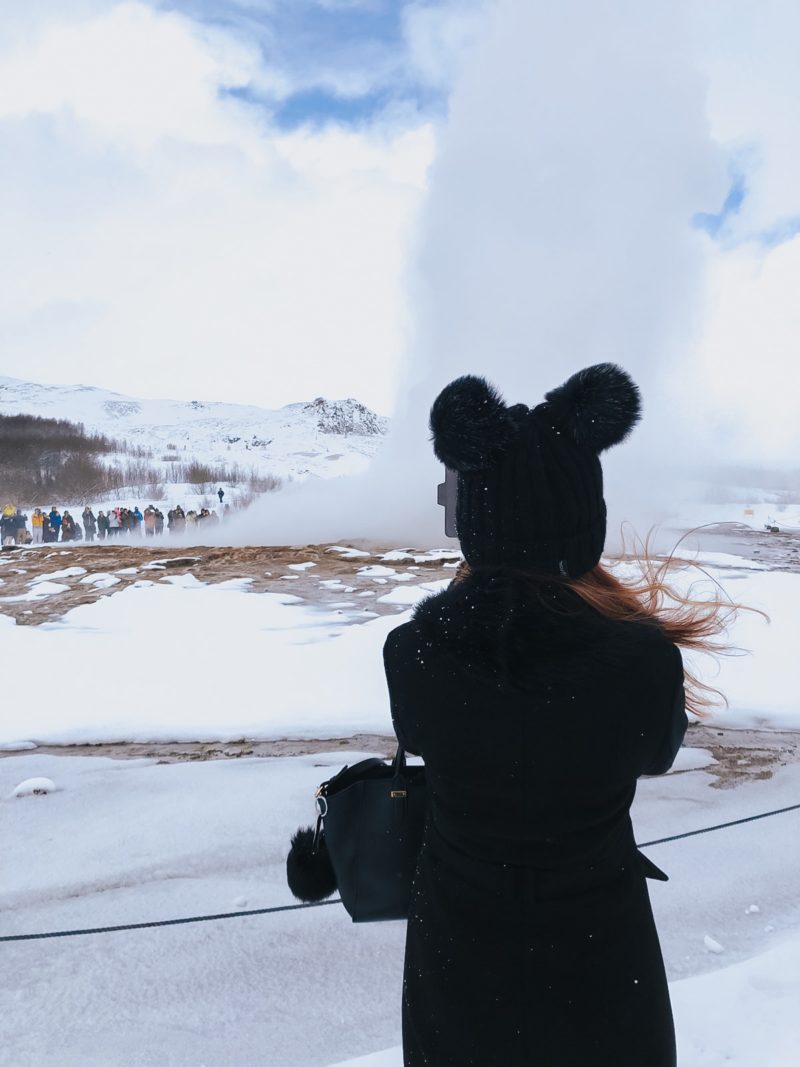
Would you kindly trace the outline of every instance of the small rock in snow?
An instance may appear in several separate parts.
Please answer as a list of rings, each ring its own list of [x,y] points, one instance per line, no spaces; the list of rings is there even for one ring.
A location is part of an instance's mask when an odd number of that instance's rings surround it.
[[[49,778],[43,777],[34,777],[25,780],[16,787],[13,792],[13,796],[18,797],[23,797],[35,795],[45,795],[56,790],[56,784]]]
[[[750,904],[746,909],[746,914],[755,914],[760,912],[759,906],[755,904]]]
[[[233,906],[236,908],[246,908],[249,900],[241,895],[233,900]]]
[[[767,924],[764,929],[766,933],[770,933],[774,931],[775,927],[771,924]]]
[[[704,945],[709,951],[718,954],[724,952],[724,947],[714,939],[707,935],[704,935]]]

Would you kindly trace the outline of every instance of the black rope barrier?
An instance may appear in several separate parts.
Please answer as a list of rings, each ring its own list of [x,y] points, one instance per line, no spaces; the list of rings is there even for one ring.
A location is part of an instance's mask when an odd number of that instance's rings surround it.
[[[227,919],[232,918],[298,910],[340,903],[340,897],[315,903],[287,905],[274,907],[204,915],[165,920],[79,929],[55,931],[36,934],[6,935],[0,937],[0,942],[24,941],[105,933],[163,927]]]
[[[340,898],[313,903],[286,905],[267,908],[243,910],[165,920],[79,929],[63,930],[34,934],[0,935],[0,942],[17,942],[156,928],[220,920],[248,916],[261,915],[313,908],[341,903]],[[783,813],[800,810],[800,803],[711,826],[637,844],[637,848],[646,848],[752,822]]]

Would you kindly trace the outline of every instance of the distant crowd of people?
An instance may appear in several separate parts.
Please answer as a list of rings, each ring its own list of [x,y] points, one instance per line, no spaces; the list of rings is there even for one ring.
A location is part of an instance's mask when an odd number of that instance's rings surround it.
[[[149,505],[143,512],[138,508],[115,507],[107,511],[99,510],[96,515],[88,504],[84,509],[79,523],[66,509],[62,514],[54,504],[49,512],[36,507],[30,517],[18,507],[8,504],[3,509],[0,518],[0,540],[4,546],[84,540],[88,542],[125,535],[138,536],[144,535],[150,537],[162,536],[165,528],[165,516],[157,506]],[[220,521],[216,511],[204,508],[186,511],[179,505],[167,512],[166,527],[171,534],[179,534],[201,525],[215,525]]]

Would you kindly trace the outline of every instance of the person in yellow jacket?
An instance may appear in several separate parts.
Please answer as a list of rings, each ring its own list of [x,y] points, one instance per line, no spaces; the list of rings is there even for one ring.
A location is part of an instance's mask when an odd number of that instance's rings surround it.
[[[40,508],[36,507],[31,517],[32,541],[35,544],[42,543],[43,537],[44,516]]]

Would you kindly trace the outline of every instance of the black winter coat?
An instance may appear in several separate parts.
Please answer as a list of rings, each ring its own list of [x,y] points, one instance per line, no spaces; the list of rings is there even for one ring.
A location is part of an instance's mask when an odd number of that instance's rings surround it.
[[[666,877],[635,848],[629,813],[639,775],[664,773],[671,766],[686,729],[681,655],[656,623],[610,622],[560,582],[533,588],[500,571],[479,570],[418,605],[412,620],[391,632],[383,648],[393,720],[400,744],[425,759],[431,799],[424,840],[415,874],[407,932],[402,1010],[405,1067],[671,1067],[675,1064],[675,1041],[666,977],[644,877]]]

